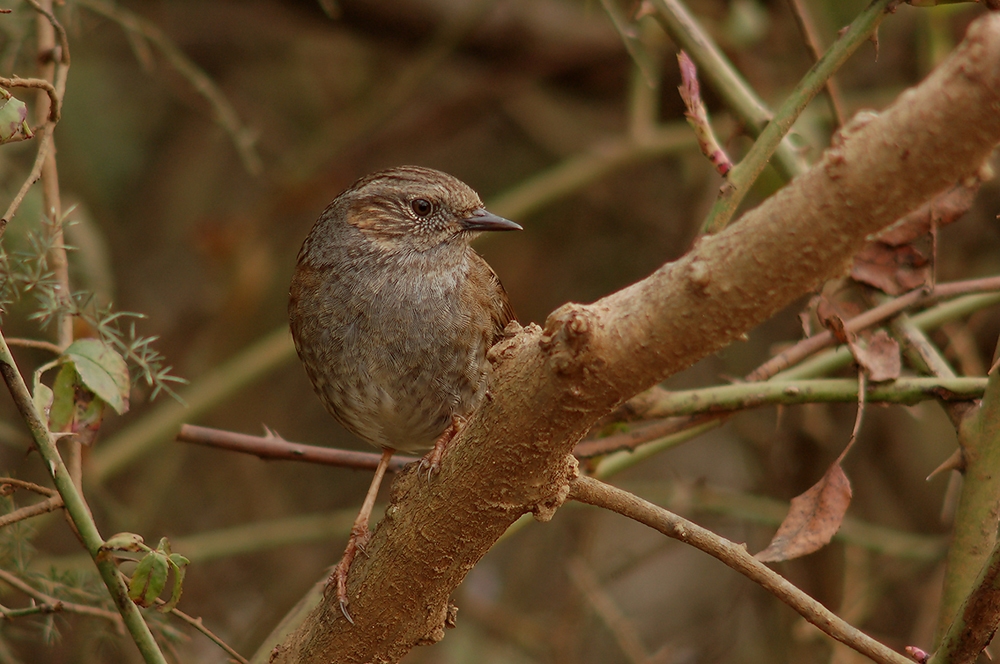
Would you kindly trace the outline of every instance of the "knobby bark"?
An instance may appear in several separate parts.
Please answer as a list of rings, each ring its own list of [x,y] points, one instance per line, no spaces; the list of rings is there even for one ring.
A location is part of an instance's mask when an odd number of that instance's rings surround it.
[[[527,512],[547,521],[568,495],[570,479],[578,472],[570,451],[596,421],[623,400],[729,344],[799,296],[840,272],[867,237],[979,167],[1000,139],[1000,15],[986,15],[971,25],[965,41],[927,80],[904,94],[882,114],[861,113],[843,128],[819,163],[721,234],[701,239],[686,255],[639,282],[590,305],[567,304],[550,315],[543,329],[532,325],[510,336],[490,351],[495,364],[491,398],[472,419],[444,458],[440,474],[430,480],[405,471],[393,485],[390,505],[369,546],[367,558],[359,558],[351,572],[349,586],[354,626],[345,621],[332,594],[271,654],[271,662],[396,662],[415,645],[436,642],[453,619],[448,596],[516,518]]]

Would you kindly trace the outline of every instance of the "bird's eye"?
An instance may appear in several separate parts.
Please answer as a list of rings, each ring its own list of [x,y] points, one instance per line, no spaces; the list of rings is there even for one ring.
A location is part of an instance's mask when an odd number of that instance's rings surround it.
[[[419,217],[426,217],[433,211],[433,207],[432,203],[425,199],[421,198],[416,198],[411,203],[411,207],[414,213]]]

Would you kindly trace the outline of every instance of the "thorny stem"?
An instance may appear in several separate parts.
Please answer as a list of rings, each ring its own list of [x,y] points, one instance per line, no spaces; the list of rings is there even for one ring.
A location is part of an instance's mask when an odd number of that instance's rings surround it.
[[[989,377],[982,401],[979,407],[967,413],[961,422],[958,431],[964,466],[963,479],[947,561],[946,572],[935,641],[940,642],[948,632],[952,641],[951,647],[959,647],[957,642],[964,640],[961,634],[952,634],[955,624],[975,618],[964,615],[959,610],[969,599],[969,594],[989,555],[989,551],[996,546],[998,515],[1000,511],[1000,491],[996,479],[1000,465],[1000,371],[994,369]]]
[[[877,28],[890,6],[899,0],[875,0],[855,19],[842,37],[837,40],[801,80],[758,137],[748,153],[727,175],[727,185],[702,226],[704,232],[715,233],[726,227],[744,198],[797,118],[830,77]]]
[[[706,81],[710,84],[742,121],[746,123],[751,133],[757,137],[770,124],[772,113],[756,93],[740,75],[732,64],[679,0],[650,0],[656,12],[655,16],[671,39],[692,58]],[[791,142],[779,140],[780,145],[775,152],[776,167],[787,180],[806,170],[807,165]]]
[[[113,559],[103,552],[104,541],[99,532],[88,507],[58,452],[55,440],[42,418],[36,410],[29,391],[16,365],[4,338],[0,332],[0,371],[22,418],[28,426],[36,446],[42,457],[82,542],[91,556],[115,604],[144,659],[147,664],[167,664],[138,608],[128,596],[128,589],[120,577]]]
[[[56,319],[56,343],[63,351],[73,342],[73,318],[70,309],[72,291],[69,276],[69,269],[63,227],[63,219],[54,138],[50,142],[42,160],[40,174],[43,198],[43,215],[52,226],[53,240],[49,259],[56,282],[54,290],[63,311]],[[64,94],[66,77],[69,61],[69,49],[65,31],[52,12],[52,0],[28,0],[38,14],[36,21],[37,27],[37,49],[40,65],[39,78],[53,81],[56,103],[61,104]],[[66,453],[66,462],[74,482],[78,488],[82,487],[82,449],[79,440],[72,439],[65,441]],[[52,100],[47,89],[39,89],[37,97],[37,122],[47,123],[59,113],[51,108]]]
[[[808,8],[803,0],[787,0],[803,38],[804,42],[812,57],[813,62],[818,61],[822,56],[820,45],[820,40]],[[824,92],[829,104],[832,118],[835,127],[843,126],[845,117],[844,106],[840,90],[835,78],[831,75],[825,83]]]

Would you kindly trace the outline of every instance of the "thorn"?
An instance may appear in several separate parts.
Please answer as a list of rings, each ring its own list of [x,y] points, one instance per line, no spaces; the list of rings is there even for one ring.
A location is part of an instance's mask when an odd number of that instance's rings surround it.
[[[265,432],[264,438],[266,439],[279,441],[280,442],[289,442],[274,430],[264,424],[261,424]]]
[[[950,470],[956,470],[960,472],[964,472],[966,466],[963,452],[960,447],[926,477],[927,481],[944,472]]]

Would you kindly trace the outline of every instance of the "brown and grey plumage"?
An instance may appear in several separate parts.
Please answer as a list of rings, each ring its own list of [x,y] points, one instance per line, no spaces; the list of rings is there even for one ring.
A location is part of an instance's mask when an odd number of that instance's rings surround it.
[[[294,344],[318,395],[335,419],[360,438],[384,449],[383,459],[335,576],[339,597],[346,617],[346,574],[358,543],[367,536],[367,520],[382,473],[393,450],[413,451],[433,448],[424,463],[433,472],[448,441],[484,398],[489,378],[487,352],[514,316],[501,282],[484,259],[468,246],[481,231],[521,229],[517,224],[487,212],[477,194],[458,179],[435,170],[407,165],[364,177],[338,196],[321,215],[302,246],[290,290],[289,315]]]

